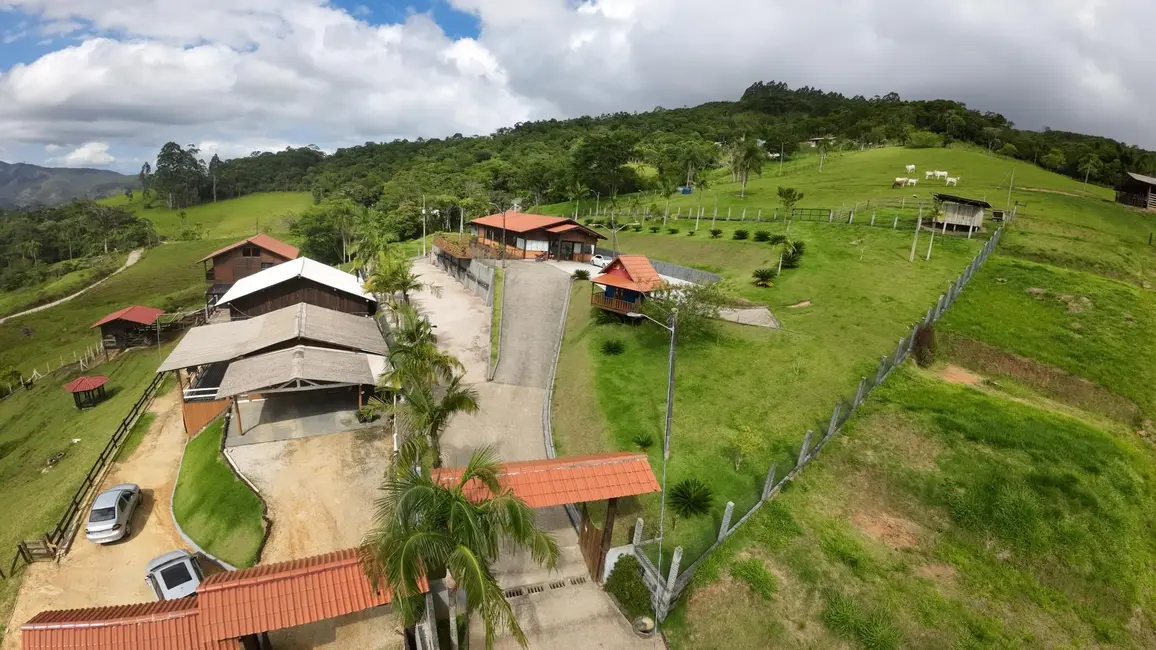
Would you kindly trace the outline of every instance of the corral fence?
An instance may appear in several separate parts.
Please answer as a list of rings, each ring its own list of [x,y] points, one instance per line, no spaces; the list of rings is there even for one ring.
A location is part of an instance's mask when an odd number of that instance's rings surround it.
[[[659,619],[664,620],[677,598],[682,594],[705,559],[716,550],[768,501],[772,499],[812,461],[831,440],[841,432],[844,425],[875,388],[883,383],[893,370],[905,361],[914,349],[917,332],[937,322],[956,299],[998,244],[1003,231],[1001,225],[976,256],[904,337],[900,338],[893,353],[881,357],[875,373],[861,377],[854,395],[838,401],[824,427],[806,431],[796,456],[792,456],[786,467],[773,462],[768,469],[760,493],[739,500],[754,503],[732,524],[736,509],[734,501],[727,501],[719,528],[700,555],[683,568],[684,550],[682,546],[676,547],[672,555],[657,562],[651,556],[659,539],[643,540],[643,519],[636,519],[630,550],[639,560],[643,568],[643,579],[651,592],[654,607]],[[547,443],[550,448],[550,426],[546,423]]]
[[[38,538],[19,542],[13,559],[7,568],[7,576],[0,571],[0,577],[6,577],[13,574],[22,561],[29,564],[36,561],[49,561],[58,559],[68,551],[78,527],[82,520],[85,507],[98,489],[132,428],[154,398],[167,373],[158,373],[145,389],[118,426],[84,478],[55,526]]]

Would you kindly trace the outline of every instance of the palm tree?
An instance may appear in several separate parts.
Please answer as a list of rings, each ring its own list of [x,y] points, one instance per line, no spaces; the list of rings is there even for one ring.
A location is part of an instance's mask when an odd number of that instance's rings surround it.
[[[444,484],[436,480],[432,473],[400,465],[394,475],[386,477],[381,487],[382,495],[375,503],[374,527],[367,533],[360,549],[361,566],[372,583],[382,580],[394,590],[394,601],[407,626],[416,625],[424,610],[424,599],[420,585],[423,579],[439,579],[452,574],[456,587],[466,590],[467,618],[475,612],[481,616],[486,633],[486,647],[492,647],[495,630],[506,628],[524,648],[529,644],[491,568],[503,548],[528,551],[535,563],[554,569],[560,553],[555,539],[536,525],[534,511],[510,491],[501,489],[499,458],[490,446],[474,450],[459,480]],[[485,486],[489,493],[484,499],[467,499],[463,487],[472,480]]]
[[[429,461],[435,468],[442,465],[441,448],[441,437],[453,416],[459,413],[477,413],[479,408],[477,391],[464,383],[463,375],[455,375],[444,386],[403,381],[400,392],[402,399],[388,408],[407,438],[401,448],[399,463],[408,466],[422,461],[428,442]],[[416,439],[424,441],[414,446],[408,442]]]
[[[754,284],[759,287],[768,287],[773,286],[773,281],[777,275],[776,269],[772,268],[762,268],[754,270],[753,274]]]
[[[762,166],[765,159],[765,154],[754,139],[746,138],[737,143],[733,154],[741,185],[740,198],[745,198],[745,190],[751,171],[761,175]]]
[[[707,514],[713,502],[713,493],[710,487],[697,478],[689,478],[681,481],[674,486],[666,499],[674,512],[674,525],[676,526],[679,517],[693,517]]]

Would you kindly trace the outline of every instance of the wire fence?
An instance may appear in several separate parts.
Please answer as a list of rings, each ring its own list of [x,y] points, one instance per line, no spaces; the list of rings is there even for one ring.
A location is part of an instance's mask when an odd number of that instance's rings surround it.
[[[773,462],[769,467],[760,493],[755,497],[745,495],[739,498],[740,506],[755,501],[732,525],[737,503],[731,500],[727,503],[717,532],[704,547],[690,563],[683,568],[684,546],[675,547],[667,568],[651,558],[653,544],[659,540],[643,541],[643,519],[636,520],[631,548],[643,567],[643,580],[650,588],[659,620],[665,619],[672,605],[687,587],[702,562],[716,550],[768,501],[776,496],[788,482],[794,479],[842,429],[858,408],[913,351],[919,330],[937,322],[956,299],[997,246],[1003,231],[1000,226],[980,251],[926,313],[897,344],[894,352],[881,357],[874,374],[861,377],[855,393],[838,401],[824,427],[805,431],[797,454],[785,465]]]

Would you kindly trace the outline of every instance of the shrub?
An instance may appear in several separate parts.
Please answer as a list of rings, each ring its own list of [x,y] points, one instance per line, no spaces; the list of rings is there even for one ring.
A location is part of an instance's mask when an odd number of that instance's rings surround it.
[[[593,319],[596,324],[603,325],[621,323],[621,317],[616,313],[596,308],[592,308],[595,313],[594,314]]]
[[[358,422],[363,423],[372,422],[378,419],[380,414],[377,408],[373,406],[363,406],[356,410],[355,415]]]
[[[576,269],[572,275],[572,279],[577,280],[589,280],[591,276],[590,275],[590,271],[586,269]]]
[[[773,286],[773,281],[777,275],[777,269],[773,268],[762,268],[754,270],[753,274],[754,284],[759,287],[768,287]]]
[[[783,253],[782,264],[782,268],[798,268],[801,258],[804,255],[806,247],[805,242],[796,239],[790,246],[786,247]]]
[[[766,600],[771,600],[778,587],[778,581],[775,575],[768,571],[762,560],[758,558],[750,558],[745,560],[735,562],[731,567],[731,576],[747,585],[754,593],[759,595]]]
[[[767,241],[770,245],[776,246],[780,245],[786,242],[787,238],[785,234],[778,233],[770,235]]]
[[[650,592],[642,580],[642,569],[638,559],[631,554],[627,554],[618,558],[604,585],[605,590],[615,598],[626,615],[631,619],[642,616],[653,615]]]
[[[680,232],[679,228],[672,227],[667,229],[667,232],[672,235],[676,235]]]
[[[589,226],[593,225],[593,224],[595,220],[592,218],[585,218],[581,220],[583,224]]]
[[[678,482],[670,492],[667,499],[676,516],[681,517],[692,517],[704,515],[708,513],[713,503],[713,490],[698,478],[689,478]]]
[[[645,451],[654,445],[654,438],[650,433],[644,432],[638,432],[632,438],[632,442],[641,450]]]
[[[733,239],[738,240],[745,240],[749,238],[749,231],[744,229],[737,229],[733,234]]]
[[[603,341],[600,347],[602,354],[609,356],[615,356],[623,354],[625,350],[625,345],[623,341],[615,338],[611,338]]]
[[[914,345],[914,351],[916,363],[921,367],[925,368],[930,366],[934,363],[937,349],[936,339],[933,325],[919,327],[916,331]]]
[[[644,227],[640,224],[633,224],[631,229],[635,232],[641,232],[643,228]]]
[[[650,226],[648,230],[652,233],[656,233],[660,232],[661,228],[661,226]]]
[[[911,148],[935,148],[943,146],[943,139],[938,134],[927,131],[914,131],[908,137],[907,146]]]
[[[691,230],[687,232],[687,236],[695,236],[696,232],[697,231]]]
[[[759,230],[754,233],[753,241],[760,242],[766,242],[770,240],[771,234],[767,231],[763,230]]]
[[[718,228],[711,228],[709,231],[711,237],[716,239],[720,238],[723,231]]]

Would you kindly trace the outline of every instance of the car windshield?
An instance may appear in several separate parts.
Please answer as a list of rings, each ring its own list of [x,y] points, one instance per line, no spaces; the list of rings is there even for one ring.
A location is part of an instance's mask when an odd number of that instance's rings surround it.
[[[92,523],[97,523],[111,521],[115,519],[116,511],[114,507],[109,507],[105,508],[97,508],[93,509],[89,521]]]
[[[185,561],[180,563],[163,569],[159,572],[166,588],[171,590],[179,586],[192,580],[192,576]]]

